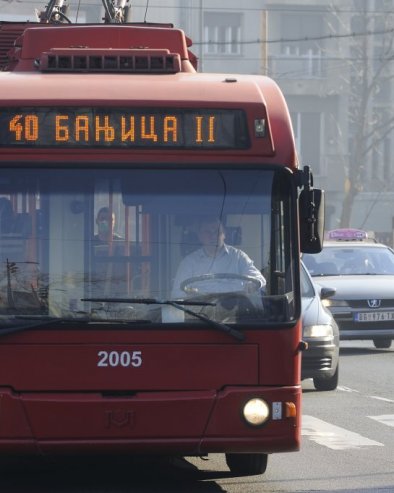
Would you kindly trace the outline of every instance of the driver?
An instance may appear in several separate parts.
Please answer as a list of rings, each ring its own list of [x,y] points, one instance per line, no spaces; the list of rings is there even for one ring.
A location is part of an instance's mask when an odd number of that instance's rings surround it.
[[[200,221],[198,229],[198,237],[202,247],[188,255],[183,259],[179,265],[174,281],[173,289],[171,295],[172,299],[184,298],[186,294],[181,288],[181,283],[187,279],[197,277],[206,274],[234,274],[242,276],[248,276],[258,280],[263,288],[266,284],[266,280],[245,252],[232,246],[225,244],[225,232],[222,224],[217,218],[205,218]],[[212,288],[213,293],[218,291]]]

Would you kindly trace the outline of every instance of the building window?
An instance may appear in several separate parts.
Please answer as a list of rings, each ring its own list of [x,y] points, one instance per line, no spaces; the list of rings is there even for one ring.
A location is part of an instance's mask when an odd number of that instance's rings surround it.
[[[321,175],[323,170],[320,161],[321,151],[320,138],[321,140],[322,114],[320,113],[306,112],[296,112],[291,114],[296,146],[301,166],[307,165],[311,167],[316,175]]]
[[[242,13],[206,12],[204,14],[204,51],[207,55],[211,54],[230,55],[241,55],[241,29]]]
[[[284,14],[282,17],[282,30],[281,35],[285,41],[281,42],[281,50],[283,54],[294,54],[297,56],[308,55],[311,53],[320,55],[322,50],[321,46],[322,40],[319,39],[324,32],[324,28],[322,15],[314,14]]]
[[[325,42],[321,38],[324,33],[326,20],[322,14],[309,13],[305,12],[302,14],[296,13],[280,15],[280,28],[279,37],[282,38],[279,53],[275,49],[275,54],[270,56],[270,69],[273,77],[304,79],[324,77],[324,72],[326,68],[324,64],[326,58],[323,43]]]
[[[371,178],[379,181],[387,186],[390,186],[391,178],[391,166],[390,139],[386,137],[387,138],[382,139],[376,143],[372,151],[371,174]]]

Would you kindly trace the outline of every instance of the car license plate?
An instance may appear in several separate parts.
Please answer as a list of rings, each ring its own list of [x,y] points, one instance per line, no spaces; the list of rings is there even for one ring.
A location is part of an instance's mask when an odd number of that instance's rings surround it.
[[[386,321],[390,321],[394,320],[394,311],[381,311],[379,312],[363,312],[355,313],[354,316],[354,320],[357,322],[371,322]]]

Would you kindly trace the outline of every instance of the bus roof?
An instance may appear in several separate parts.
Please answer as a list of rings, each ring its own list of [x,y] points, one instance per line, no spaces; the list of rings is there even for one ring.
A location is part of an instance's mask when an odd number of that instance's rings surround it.
[[[271,99],[276,91],[272,80],[263,76],[258,77],[245,75],[229,76],[222,74],[181,73],[175,74],[134,74],[130,76],[111,73],[97,74],[70,73],[64,74],[49,74],[17,72],[4,72],[0,74],[2,87],[1,103],[20,104],[33,100],[38,101],[42,104],[63,101],[67,104],[71,101],[110,101],[114,102],[127,100],[140,101],[145,105],[154,104],[161,102],[168,105],[169,103],[206,104],[237,106],[247,104],[267,105],[266,98]]]

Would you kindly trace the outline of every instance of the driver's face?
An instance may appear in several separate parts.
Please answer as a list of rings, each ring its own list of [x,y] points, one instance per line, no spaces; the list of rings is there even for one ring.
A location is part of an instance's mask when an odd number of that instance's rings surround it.
[[[199,231],[199,239],[203,246],[212,246],[218,248],[222,247],[224,243],[225,235],[222,227],[220,223],[216,222],[212,222],[208,223],[206,222],[201,224]]]

